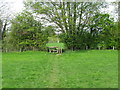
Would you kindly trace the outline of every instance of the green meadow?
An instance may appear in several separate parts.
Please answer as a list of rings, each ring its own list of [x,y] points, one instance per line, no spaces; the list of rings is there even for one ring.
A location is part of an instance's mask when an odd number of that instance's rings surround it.
[[[79,51],[67,51],[61,54],[50,53],[42,51],[34,51],[18,52],[14,52],[4,53],[2,54],[3,82],[3,88],[117,88],[118,86],[118,51],[116,50],[83,50]]]
[[[77,0],[60,0],[60,2],[55,2],[58,0],[51,0],[50,2],[46,1],[42,2],[38,0],[30,0],[30,2],[26,0],[14,0],[15,4],[11,3],[11,0],[2,0],[2,3],[0,3],[0,64],[0,88],[24,88],[70,88],[118,88],[118,50],[120,50],[120,35],[118,35],[118,24],[120,22],[116,16],[118,16],[118,10],[117,6],[120,6],[120,3],[116,2],[99,2],[95,1],[87,2],[77,2]]]

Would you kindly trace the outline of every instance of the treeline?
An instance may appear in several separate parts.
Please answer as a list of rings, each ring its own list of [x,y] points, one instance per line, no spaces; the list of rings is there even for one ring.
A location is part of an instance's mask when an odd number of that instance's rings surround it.
[[[118,34],[118,20],[116,23],[113,18],[111,18],[109,14],[102,13],[100,9],[104,8],[108,4],[97,2],[44,2],[40,2],[36,0],[36,2],[25,2],[25,5],[28,11],[25,11],[17,16],[16,17],[16,18],[11,21],[11,28],[5,33],[3,41],[3,51],[14,51],[37,50],[45,50],[46,48],[46,43],[48,43],[48,37],[55,35],[57,35],[54,33],[58,31],[61,33],[58,35],[62,43],[63,42],[67,48],[68,49],[72,50],[89,49],[119,49],[120,45],[118,44],[118,40],[120,40],[120,36]],[[51,26],[47,27],[44,27],[41,23],[42,20],[46,20],[50,23],[54,23],[58,28],[59,29],[55,29],[55,28]],[[38,16],[42,15],[38,20],[34,17],[34,14]]]
[[[27,11],[25,11],[23,12],[18,15],[12,20],[11,21],[11,26],[4,35],[4,37],[2,43],[3,47],[2,48],[3,52],[16,51],[21,51],[19,52],[30,50],[46,50],[46,43],[48,43],[48,37],[53,36],[51,35],[55,35],[55,33],[52,26],[44,27],[43,26],[39,21],[35,20],[34,16],[32,15],[33,14]]]

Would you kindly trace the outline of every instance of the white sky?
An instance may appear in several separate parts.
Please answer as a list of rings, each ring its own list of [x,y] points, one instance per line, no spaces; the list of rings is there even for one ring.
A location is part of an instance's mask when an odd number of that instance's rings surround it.
[[[22,11],[22,9],[24,8],[23,2],[24,0],[0,0],[4,2],[8,2],[8,3],[11,3],[11,5],[12,7],[11,8],[12,8],[12,10],[14,10],[15,12],[19,12]],[[103,0],[103,1],[112,2],[116,1],[116,0]],[[112,6],[109,8],[109,10],[113,10],[115,8]],[[98,1],[102,1],[102,0],[98,0]],[[46,0],[43,0],[43,1],[46,1]],[[86,1],[84,0],[84,1]],[[69,1],[69,0],[68,0]],[[78,0],[79,1],[79,0]],[[88,0],[89,1],[89,0]],[[92,1],[92,0],[91,1]],[[94,1],[94,0],[93,0]],[[118,0],[117,0],[118,1]]]
[[[23,0],[4,0],[4,2],[10,3],[10,7],[12,11],[19,12],[21,12],[22,11],[24,7]],[[1,1],[2,1],[3,0],[1,0]]]
[[[10,10],[8,11],[12,11],[13,15],[14,13],[18,13],[21,12],[24,8],[24,6],[23,1],[25,0],[0,0],[0,4],[2,2],[8,2],[6,3],[10,4]],[[115,11],[114,10],[114,6],[111,6],[111,4],[107,10],[104,10],[112,15],[111,12]],[[120,1],[118,0],[97,0],[100,1],[105,1],[109,2]],[[88,1],[95,1],[93,0],[86,0]],[[43,0],[41,1],[45,1],[47,0]],[[81,0],[77,0],[79,1]],[[68,0],[68,1],[69,1],[70,0]],[[114,15],[113,16],[114,18]],[[84,0],[84,1],[85,1],[85,0]]]

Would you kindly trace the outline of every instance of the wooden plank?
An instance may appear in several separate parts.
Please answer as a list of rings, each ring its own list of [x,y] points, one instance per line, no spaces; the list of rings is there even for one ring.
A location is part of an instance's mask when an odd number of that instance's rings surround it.
[[[55,46],[51,46],[53,47],[48,47],[48,50],[51,54],[51,52],[56,53],[54,52],[58,53],[62,53],[62,48],[57,47]]]

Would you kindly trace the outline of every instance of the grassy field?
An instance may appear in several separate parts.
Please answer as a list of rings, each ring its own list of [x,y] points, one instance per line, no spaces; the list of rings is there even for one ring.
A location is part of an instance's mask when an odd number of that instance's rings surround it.
[[[52,54],[45,52],[34,51],[29,51],[20,53],[20,52],[7,53],[3,53],[3,88],[117,88],[118,86],[118,54],[116,50],[85,50],[87,51],[81,50],[83,51],[67,51],[61,55]]]

